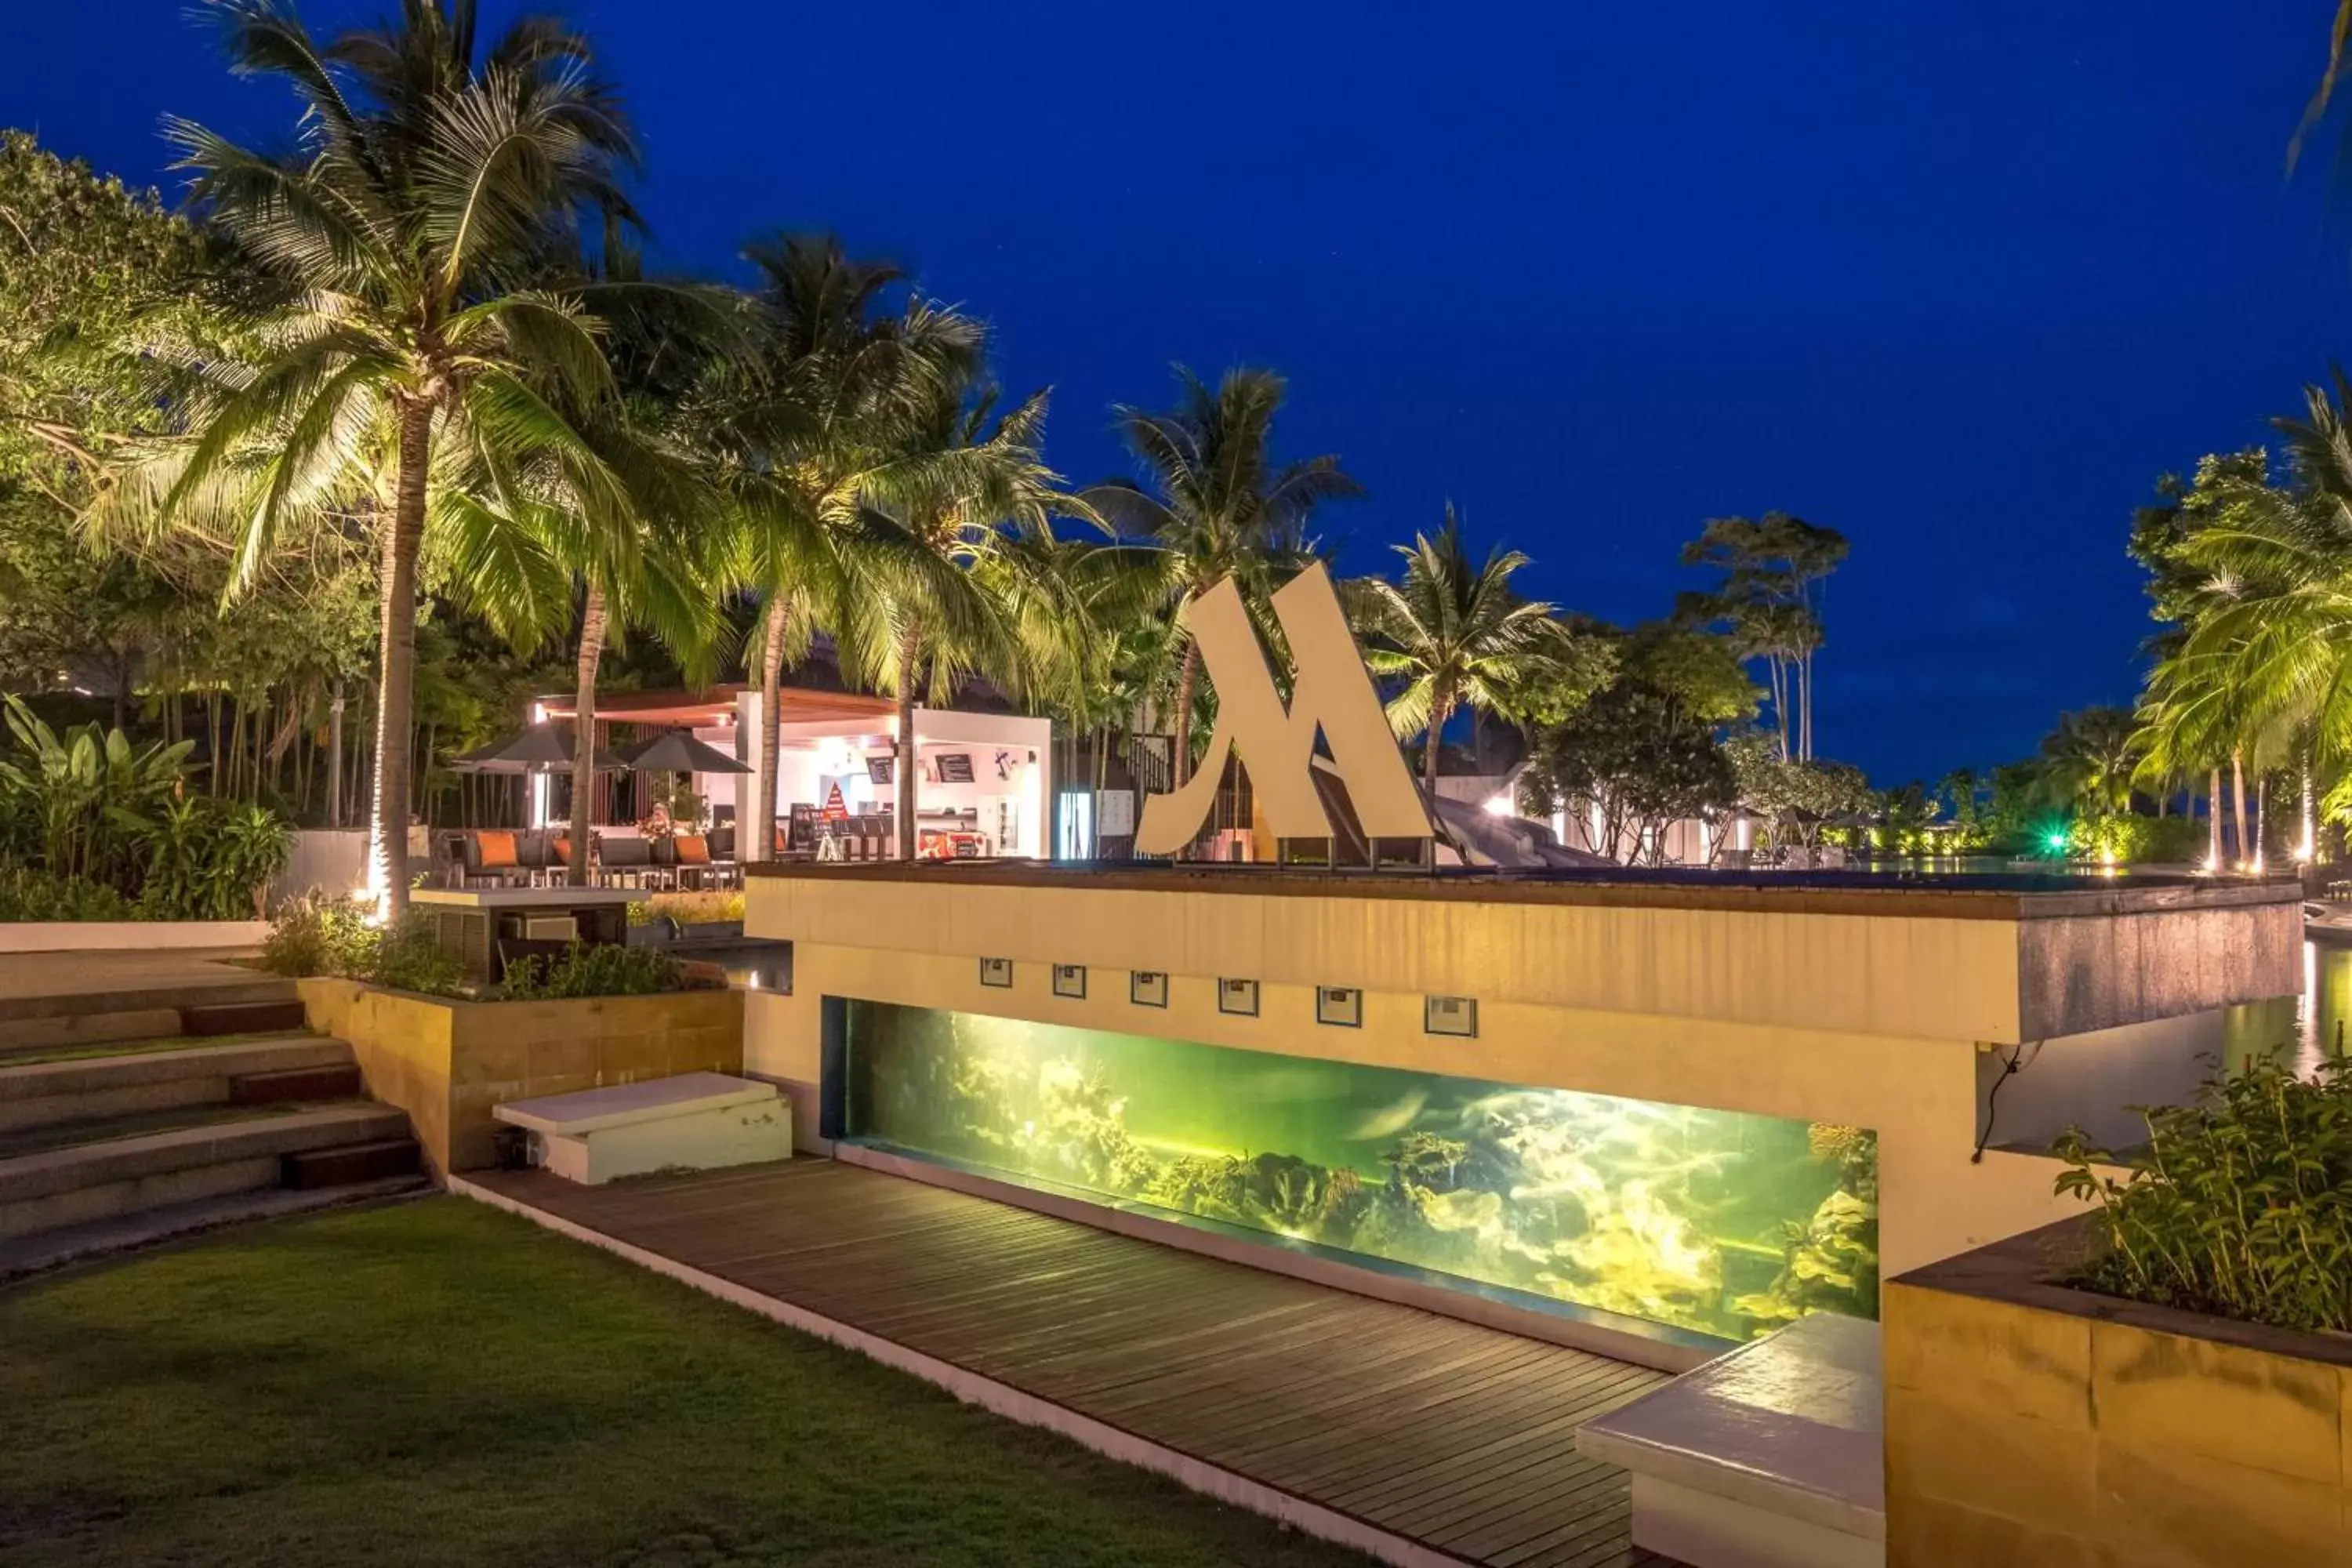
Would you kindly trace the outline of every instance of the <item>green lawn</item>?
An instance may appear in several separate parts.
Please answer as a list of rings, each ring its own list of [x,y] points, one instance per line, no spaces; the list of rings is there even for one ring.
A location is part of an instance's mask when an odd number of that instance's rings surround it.
[[[1364,1561],[970,1406],[913,1380],[472,1202],[439,1198],[237,1230],[188,1247],[0,1292],[0,1560],[14,1568],[72,1564],[629,1564],[632,1568],[789,1563],[798,1568],[855,1564],[1336,1565]]]

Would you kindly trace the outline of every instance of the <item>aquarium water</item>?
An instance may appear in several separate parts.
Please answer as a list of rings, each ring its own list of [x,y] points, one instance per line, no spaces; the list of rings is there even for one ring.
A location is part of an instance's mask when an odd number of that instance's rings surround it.
[[[1217,1223],[1497,1289],[1729,1339],[1748,1339],[1816,1310],[1876,1316],[1876,1146],[1867,1130],[855,1000],[843,1014],[844,1131],[849,1138],[978,1168],[1006,1179]]]

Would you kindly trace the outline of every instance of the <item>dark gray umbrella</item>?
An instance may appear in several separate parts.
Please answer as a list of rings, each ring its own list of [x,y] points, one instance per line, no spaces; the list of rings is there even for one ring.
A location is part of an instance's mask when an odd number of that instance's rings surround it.
[[[742,774],[751,772],[751,765],[683,731],[667,731],[625,756],[625,765],[639,771],[686,773],[712,773]]]
[[[551,721],[530,725],[511,740],[460,756],[451,765],[470,771],[494,773],[527,773],[568,769],[573,763],[573,735],[570,729],[560,729]],[[609,752],[599,747],[593,754],[593,766],[598,771],[616,771],[625,765]]]

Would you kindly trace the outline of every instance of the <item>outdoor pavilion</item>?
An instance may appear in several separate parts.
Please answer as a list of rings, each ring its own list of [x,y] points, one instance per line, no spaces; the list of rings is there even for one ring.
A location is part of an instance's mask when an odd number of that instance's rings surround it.
[[[1021,715],[918,707],[913,719],[919,776],[915,800],[919,831],[943,837],[931,841],[989,857],[1041,857],[1049,853],[1051,723]],[[895,776],[896,704],[890,699],[866,694],[787,686],[778,695],[777,822],[790,830],[796,807],[803,821],[823,812],[835,789],[851,817],[894,815],[900,794]],[[731,683],[698,690],[661,690],[599,695],[596,717],[598,744],[614,745],[615,727],[628,727],[635,742],[665,729],[680,731],[757,767],[761,694]],[[718,822],[737,824],[754,795],[756,773],[697,773],[688,776]],[[543,826],[557,819],[555,784],[543,773],[530,780],[527,826]],[[528,716],[531,722],[572,721],[577,706],[569,693],[536,698]],[[601,791],[599,821],[612,815],[610,794]]]

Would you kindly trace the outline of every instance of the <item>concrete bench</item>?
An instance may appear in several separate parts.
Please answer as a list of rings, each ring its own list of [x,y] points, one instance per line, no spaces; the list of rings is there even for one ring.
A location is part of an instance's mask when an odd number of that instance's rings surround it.
[[[1633,1472],[1633,1542],[1701,1568],[1882,1568],[1885,1562],[1884,1450],[1879,1330],[1873,1322],[1818,1313],[1708,1363],[1580,1429],[1579,1450]]]
[[[553,1173],[588,1185],[658,1171],[710,1169],[788,1158],[793,1135],[789,1106],[774,1085],[707,1071],[512,1102],[493,1108],[494,1118],[531,1132],[537,1163]]]

